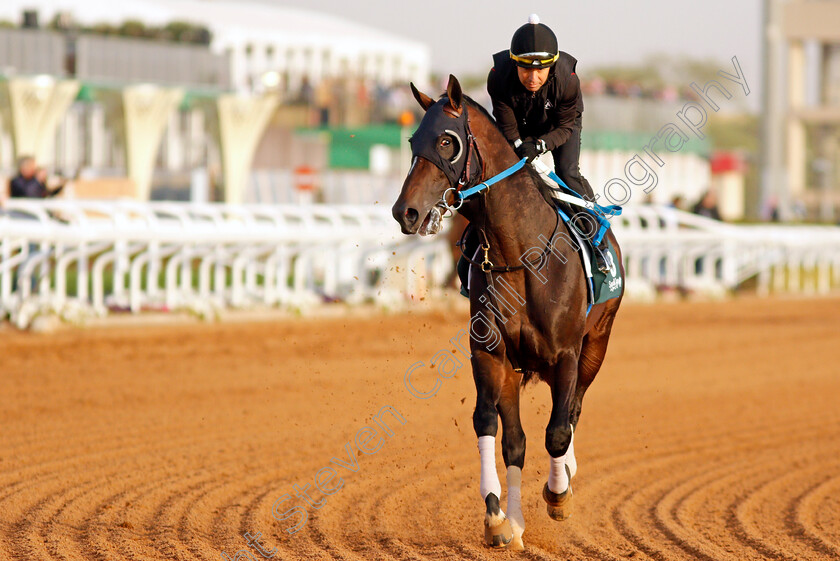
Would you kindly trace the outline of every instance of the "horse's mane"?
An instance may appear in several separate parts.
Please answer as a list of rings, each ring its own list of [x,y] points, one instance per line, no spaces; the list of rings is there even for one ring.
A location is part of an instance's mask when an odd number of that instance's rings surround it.
[[[477,109],[489,120],[495,125],[497,129],[501,132],[501,130],[498,123],[492,115],[484,106],[480,104],[470,97],[465,94],[464,93],[463,97],[468,103],[472,107]]]

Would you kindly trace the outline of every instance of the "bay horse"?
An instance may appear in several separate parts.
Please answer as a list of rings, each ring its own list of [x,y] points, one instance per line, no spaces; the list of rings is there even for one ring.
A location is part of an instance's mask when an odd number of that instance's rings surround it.
[[[526,439],[520,420],[520,389],[529,379],[542,380],[550,386],[552,407],[544,438],[550,464],[548,480],[542,491],[549,515],[559,521],[571,514],[571,480],[577,469],[574,453],[574,436],[584,395],[601,367],[622,294],[587,311],[587,292],[584,268],[571,238],[547,192],[548,186],[528,165],[489,188],[462,200],[458,211],[478,229],[481,246],[470,258],[471,362],[477,392],[473,423],[478,442],[481,469],[480,492],[485,505],[484,538],[488,546],[522,550],[525,525],[521,507],[521,481]],[[414,160],[391,212],[405,234],[434,234],[440,230],[441,210],[458,207],[459,193],[494,178],[519,160],[489,113],[463,94],[458,80],[451,75],[446,92],[437,102],[410,85],[415,98],[426,112],[411,141]],[[507,515],[500,508],[501,486],[495,465],[495,440],[500,416],[502,424],[502,453],[507,472]],[[607,234],[614,245],[622,278],[624,274],[619,247],[610,229]],[[495,330],[501,337],[486,335]]]

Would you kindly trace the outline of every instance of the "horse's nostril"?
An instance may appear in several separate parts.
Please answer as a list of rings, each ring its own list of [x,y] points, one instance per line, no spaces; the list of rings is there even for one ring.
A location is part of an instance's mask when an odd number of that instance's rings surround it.
[[[404,214],[407,223],[412,224],[418,220],[419,214],[417,210],[412,208],[408,208]]]

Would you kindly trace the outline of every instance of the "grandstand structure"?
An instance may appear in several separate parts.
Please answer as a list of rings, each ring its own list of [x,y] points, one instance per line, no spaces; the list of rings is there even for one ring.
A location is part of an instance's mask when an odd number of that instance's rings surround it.
[[[424,44],[324,14],[258,2],[182,0],[129,0],[108,5],[88,0],[69,3],[58,0],[10,1],[0,4],[0,21],[23,22],[22,27],[0,29],[0,181],[14,172],[16,158],[33,153],[41,164],[65,176],[127,177],[135,184],[137,200],[149,200],[155,189],[181,187],[188,186],[198,169],[225,190],[218,196],[229,202],[241,202],[251,163],[267,128],[305,126],[326,120],[332,122],[365,122],[371,109],[364,99],[376,90],[410,82],[428,84],[430,49]],[[99,23],[115,27],[136,20],[153,27],[184,21],[206,32],[206,45],[110,36],[90,33]]]
[[[810,217],[837,224],[840,205],[840,168],[836,165],[840,154],[840,28],[840,0],[764,0],[765,24],[765,59],[763,117],[762,189],[765,200],[776,200],[783,219],[790,217],[795,205]]]

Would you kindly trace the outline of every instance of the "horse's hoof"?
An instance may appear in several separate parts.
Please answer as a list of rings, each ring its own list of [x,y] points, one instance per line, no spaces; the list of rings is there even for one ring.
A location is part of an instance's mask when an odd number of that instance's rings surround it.
[[[485,543],[489,546],[495,548],[503,548],[507,546],[511,543],[513,536],[512,529],[509,520],[505,517],[502,521],[492,525],[485,520]]]
[[[570,480],[568,489],[559,495],[551,491],[546,483],[543,490],[543,497],[547,504],[547,511],[549,516],[554,520],[561,521],[570,517],[572,512],[572,502],[573,494]]]
[[[514,536],[510,542],[507,546],[508,550],[517,552],[526,550],[521,536]]]

